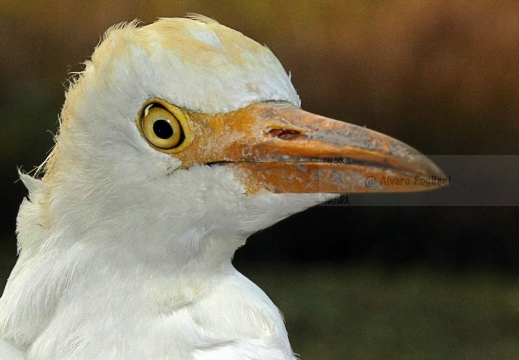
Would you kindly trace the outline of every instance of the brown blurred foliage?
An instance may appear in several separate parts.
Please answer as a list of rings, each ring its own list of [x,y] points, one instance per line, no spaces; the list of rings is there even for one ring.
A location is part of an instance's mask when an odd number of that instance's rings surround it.
[[[269,46],[293,75],[293,80],[307,109],[365,125],[401,138],[429,154],[510,154],[517,153],[518,147],[514,142],[519,132],[519,4],[516,0],[395,0],[387,1],[365,0],[337,1],[227,1],[207,3],[200,1],[136,1],[129,3],[123,0],[73,1],[27,1],[0,0],[0,104],[24,95],[27,84],[64,84],[68,71],[79,71],[106,29],[112,24],[137,18],[149,23],[160,16],[182,16],[189,12],[203,13]],[[63,92],[63,88],[53,85],[50,91]]]

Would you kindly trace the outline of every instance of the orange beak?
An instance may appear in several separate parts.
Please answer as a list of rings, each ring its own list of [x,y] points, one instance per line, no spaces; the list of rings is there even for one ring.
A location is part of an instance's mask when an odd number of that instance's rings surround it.
[[[182,167],[188,168],[196,164],[232,167],[239,178],[244,184],[249,194],[262,190],[278,193],[341,193],[364,192],[404,192],[434,189],[443,185],[444,174],[436,165],[419,152],[395,139],[365,128],[312,114],[286,103],[258,102],[231,113],[210,115],[198,113],[188,113],[193,133],[192,145],[175,155],[182,161]]]

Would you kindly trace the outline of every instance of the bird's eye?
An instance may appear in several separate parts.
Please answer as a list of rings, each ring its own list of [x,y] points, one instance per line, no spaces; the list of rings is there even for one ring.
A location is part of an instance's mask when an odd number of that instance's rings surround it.
[[[143,111],[141,123],[143,133],[149,142],[156,147],[163,149],[172,149],[181,145],[185,137],[182,127],[178,119],[169,111],[160,105],[154,104],[150,104]]]

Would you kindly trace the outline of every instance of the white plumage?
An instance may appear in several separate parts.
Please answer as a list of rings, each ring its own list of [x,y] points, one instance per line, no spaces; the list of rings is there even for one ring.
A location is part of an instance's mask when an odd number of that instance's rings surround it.
[[[324,199],[318,192],[355,191],[361,184],[350,185],[369,164],[358,161],[357,168],[338,167],[332,171],[350,174],[339,184],[304,190],[310,181],[298,181],[329,149],[340,148],[334,156],[377,154],[387,159],[394,155],[404,165],[375,169],[388,175],[401,173],[423,176],[440,173],[435,166],[401,143],[365,129],[344,130],[340,123],[327,140],[316,129],[306,128],[276,116],[264,115],[266,107],[296,111],[300,101],[282,65],[269,50],[237,32],[201,15],[184,19],[163,19],[142,28],[133,23],[110,29],[81,74],[70,87],[61,116],[60,131],[41,180],[22,174],[21,178],[29,191],[29,198],[23,201],[18,218],[19,257],[0,302],[0,358],[9,360],[212,359],[294,359],[280,312],[261,290],[234,269],[230,261],[235,250],[244,243],[247,236]],[[183,130],[187,150],[157,148],[143,129],[144,105],[152,99],[157,99],[187,114]],[[255,138],[253,145],[226,128],[228,116],[249,110],[249,106],[263,116],[260,130],[248,125],[239,130]],[[277,162],[295,172],[294,178],[285,179],[287,186],[269,178],[278,168],[264,170],[261,180],[252,180],[255,170],[247,168],[256,158],[259,167]],[[232,144],[227,149],[215,151],[218,146],[201,142],[217,128],[222,130],[216,138]],[[286,155],[260,147],[271,143],[286,151]],[[300,149],[313,149],[318,142],[320,150],[312,157]],[[353,146],[338,140],[339,129],[344,139],[350,136]],[[300,159],[286,145],[303,152]],[[382,186],[368,191],[396,191]],[[299,186],[293,195],[283,188]],[[321,177],[329,170],[323,168],[316,176]],[[218,153],[220,158],[203,160]]]

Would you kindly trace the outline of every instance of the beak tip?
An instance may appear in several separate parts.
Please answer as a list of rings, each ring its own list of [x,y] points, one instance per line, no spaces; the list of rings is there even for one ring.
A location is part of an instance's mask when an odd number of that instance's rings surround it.
[[[416,178],[420,185],[421,185],[419,190],[430,190],[440,188],[449,185],[450,181],[450,177],[445,174],[433,161],[426,156],[422,155],[422,160],[418,163],[420,163],[419,171],[417,171]]]

